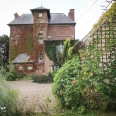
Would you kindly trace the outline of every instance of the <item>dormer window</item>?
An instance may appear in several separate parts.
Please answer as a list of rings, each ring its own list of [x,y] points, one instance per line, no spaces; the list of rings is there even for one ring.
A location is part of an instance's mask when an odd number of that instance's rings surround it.
[[[42,13],[39,13],[39,17],[42,17]]]

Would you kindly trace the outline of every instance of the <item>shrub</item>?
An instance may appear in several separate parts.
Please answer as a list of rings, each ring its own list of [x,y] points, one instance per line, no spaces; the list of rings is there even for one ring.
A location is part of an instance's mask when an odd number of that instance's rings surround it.
[[[50,73],[49,75],[45,75],[35,76],[33,78],[33,82],[40,83],[49,83],[53,82],[53,79]]]
[[[9,71],[6,73],[5,78],[7,81],[15,81],[16,79],[16,73],[13,65],[9,65],[8,67]],[[4,71],[5,71],[5,70],[4,69]]]
[[[55,75],[54,80],[53,88],[52,90],[53,94],[57,97],[62,108],[66,108],[71,109],[72,107],[72,109],[76,107],[80,106],[80,103],[81,105],[84,99],[82,95],[82,91],[83,91],[85,85],[83,84],[81,78],[79,81],[80,76],[79,74],[80,66],[79,68],[80,62],[78,58],[79,57],[75,57],[71,60],[70,60],[63,65],[58,71]]]
[[[102,104],[102,100],[101,103],[97,105],[97,104],[101,99],[101,95],[98,90],[99,86],[98,85],[98,81],[100,77],[101,70],[99,67],[99,61],[96,57],[96,59],[91,59],[91,55],[89,54],[83,53],[79,55],[83,55],[86,54],[85,57],[80,56],[85,60],[80,61],[78,57],[79,56],[74,56],[71,60],[67,61],[58,71],[55,75],[54,78],[53,88],[52,90],[53,94],[57,97],[62,108],[75,109],[79,109],[79,112],[81,108],[90,109],[102,108],[100,107]],[[97,97],[97,99],[93,99]],[[99,96],[96,95],[99,94]]]
[[[18,96],[18,92],[17,91],[12,89],[8,84],[7,81],[5,81],[6,72],[5,74],[1,68],[0,73],[0,116],[14,116],[14,114],[16,110],[16,103]]]

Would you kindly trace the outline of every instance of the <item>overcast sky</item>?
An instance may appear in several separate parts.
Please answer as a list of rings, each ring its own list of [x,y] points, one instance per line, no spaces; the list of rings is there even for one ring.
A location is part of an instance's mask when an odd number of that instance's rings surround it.
[[[68,15],[69,9],[75,9],[75,19],[76,23],[75,32],[76,39],[82,40],[81,39],[92,29],[92,25],[97,22],[97,21],[103,12],[102,7],[99,5],[106,6],[107,6],[108,3],[105,2],[105,0],[97,0],[97,2],[81,17],[78,21],[77,19],[93,4],[96,0],[3,0],[0,4],[0,35],[5,34],[10,35],[10,29],[8,25],[7,24],[11,22],[14,18],[14,13],[16,13],[16,12],[20,15],[28,13],[28,14],[32,12],[29,10],[40,6],[41,6],[41,3],[43,7],[50,9],[50,12],[53,13],[63,13],[67,15]]]

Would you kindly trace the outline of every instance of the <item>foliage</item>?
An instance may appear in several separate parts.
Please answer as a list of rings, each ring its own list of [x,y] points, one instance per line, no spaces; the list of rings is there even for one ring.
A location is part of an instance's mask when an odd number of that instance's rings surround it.
[[[50,60],[54,62],[54,66],[55,65],[61,66],[62,64],[62,54],[61,53],[57,53],[56,46],[62,44],[63,45],[64,40],[48,40],[50,41],[44,40],[44,44],[45,52],[49,58]],[[76,40],[71,40],[70,43],[72,47],[76,42]]]
[[[20,41],[21,42],[16,43],[15,42],[16,42],[15,39],[16,38],[12,38],[12,40],[11,39],[12,44],[12,48],[11,46],[9,52],[10,61],[12,61],[21,53],[32,53],[33,51],[33,39],[31,38],[33,38],[31,33],[26,33],[25,37],[26,36],[25,40],[24,38],[21,34]],[[12,43],[13,40],[15,41],[13,42]]]
[[[31,34],[29,32],[27,35],[27,42],[25,44],[25,52],[29,51],[27,52],[33,52],[33,39],[31,38],[33,38]],[[22,45],[24,44],[23,42]]]
[[[49,75],[45,75],[35,76],[33,78],[33,82],[40,83],[49,83],[53,82],[53,79],[50,73]]]
[[[54,95],[59,99],[60,105],[64,108],[70,108],[68,109],[75,107],[75,106],[79,106],[83,101],[84,98],[83,97],[81,93],[81,92],[84,87],[84,83],[80,85],[78,85],[78,80],[76,80],[80,78],[79,75],[79,62],[80,64],[78,57],[74,57],[73,59],[68,61],[59,69],[54,78],[53,90],[52,90]],[[80,82],[81,84],[81,81]]]
[[[0,116],[14,116],[14,114],[16,110],[16,103],[18,95],[17,91],[12,89],[9,85],[4,79],[5,79],[6,73],[4,73],[4,72],[1,67],[0,74]]]
[[[93,25],[93,27],[95,27],[105,19],[106,19],[110,22],[112,22],[114,17],[115,17],[116,13],[115,14],[116,10],[116,1],[115,1],[110,8],[110,9],[107,10],[101,17],[96,24]]]
[[[4,35],[0,36],[0,65],[3,64],[1,65],[6,66],[8,64],[9,56],[9,37],[7,35]]]
[[[66,110],[66,111],[58,113],[57,112],[52,114],[51,114],[38,113],[31,116],[116,116],[116,112],[110,111],[103,111],[97,110],[93,110],[86,112],[85,113],[80,115],[78,112],[79,111]]]
[[[107,99],[109,99],[108,103],[106,104],[108,104],[108,108],[115,108],[116,106],[116,89],[115,91],[116,85],[116,49],[112,49],[111,54],[109,57],[109,62],[108,63],[104,63],[104,69],[102,75],[102,81],[101,79],[102,83],[102,88],[100,89],[102,93],[103,92],[105,95],[106,97],[107,95]]]
[[[70,47],[70,38],[68,38],[64,41],[63,48],[63,63],[65,63],[69,58],[68,54],[68,50]]]
[[[7,71],[3,69],[4,71],[4,73],[6,73],[5,80],[10,81],[15,81],[16,79],[16,73],[14,67],[14,65],[11,65],[11,64],[7,66],[8,68],[8,72],[6,72]]]
[[[80,56],[76,58],[74,57],[70,60],[65,63],[58,71],[55,75],[54,78],[53,90],[53,94],[57,97],[62,108],[75,109],[75,108],[78,109],[79,112],[82,113],[87,109],[91,110],[92,109],[105,109],[109,107],[109,103],[111,105],[112,102],[115,103],[116,94],[115,91],[115,84],[116,86],[115,79],[116,74],[115,69],[115,60],[112,61],[111,57],[112,59],[116,58],[116,56],[115,57],[111,55],[110,55],[109,59],[110,59],[108,64],[106,70],[103,70],[107,73],[103,73],[103,71],[102,67],[100,67],[100,58],[102,54],[102,49],[97,50],[97,45],[99,42],[95,40],[94,39],[94,44],[88,46],[84,51],[82,50],[80,50]],[[113,52],[112,50],[113,55],[116,55],[116,51],[115,49]],[[109,83],[106,83],[106,79],[107,81]],[[80,57],[80,61],[79,59]]]

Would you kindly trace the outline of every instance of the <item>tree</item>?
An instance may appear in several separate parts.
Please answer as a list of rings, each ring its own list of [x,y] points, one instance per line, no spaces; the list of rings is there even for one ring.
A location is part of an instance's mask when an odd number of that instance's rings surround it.
[[[9,37],[7,35],[4,35],[0,36],[0,63],[1,61],[0,65],[6,66],[8,64],[9,54]]]

